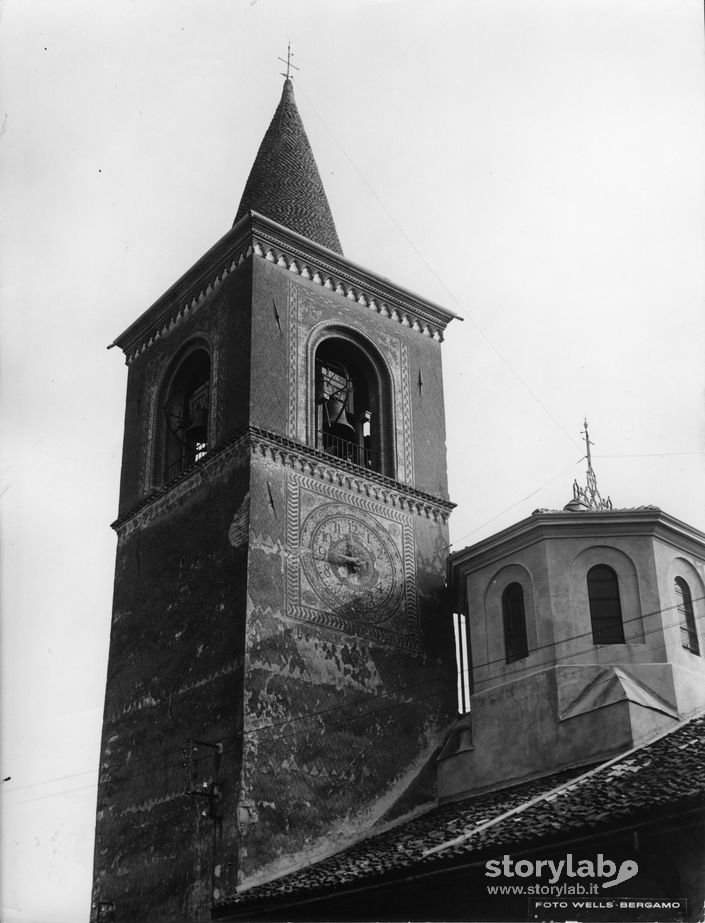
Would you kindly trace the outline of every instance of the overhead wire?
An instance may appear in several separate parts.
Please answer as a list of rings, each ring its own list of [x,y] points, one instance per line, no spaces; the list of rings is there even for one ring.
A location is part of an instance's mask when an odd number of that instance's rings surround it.
[[[323,126],[385,213],[405,239],[414,252],[449,295],[455,304],[466,313],[471,323],[503,363],[547,415],[573,444],[578,445],[575,439],[546,406],[533,389],[504,356],[500,350],[473,317],[417,247],[409,235],[388,209],[383,201],[361,171],[318,111],[308,95],[302,91],[312,109]],[[292,717],[288,719],[226,737],[223,741],[232,741],[240,739],[250,734],[260,734],[265,730],[310,719],[342,709],[354,707],[354,703],[347,703],[331,708]],[[462,536],[457,541],[472,535],[521,504],[570,471],[586,457],[584,456],[522,498]],[[14,786],[2,793],[9,795],[17,791],[98,772],[98,769],[91,769],[20,786]],[[599,455],[595,458],[621,458],[701,455],[705,453],[698,451],[693,452],[678,452],[628,454],[620,455]],[[9,807],[94,788],[99,784],[96,782],[89,785],[59,792],[42,795],[19,802],[14,802],[5,806]],[[434,694],[417,698],[353,716],[352,721],[380,712],[403,707],[422,701]],[[530,653],[534,653],[561,644],[566,644],[590,635],[590,631],[534,648]],[[272,743],[308,732],[295,731],[291,733],[261,740],[259,745]],[[438,676],[403,688],[413,688],[417,686],[439,681],[442,677]],[[635,617],[641,619],[677,607],[673,606]],[[399,693],[399,688],[370,698],[386,698]],[[138,757],[130,761],[131,764],[144,760],[155,759],[155,754],[144,757]],[[490,666],[503,660],[504,658],[484,662],[481,666]],[[653,632],[662,630],[661,625],[651,630],[644,632],[644,636]],[[515,669],[511,672],[514,679],[519,671]],[[178,750],[160,751],[165,754]],[[536,669],[536,665],[524,669]],[[462,673],[471,672],[469,667]],[[369,697],[364,700],[366,704],[370,701]],[[632,620],[627,619],[624,624]]]
[[[333,706],[239,732],[220,738],[218,743],[230,744],[264,732],[346,709],[353,709],[356,704],[368,704],[372,701],[386,698],[404,691],[443,680],[445,674],[436,674],[424,680],[354,702]],[[414,697],[380,708],[363,710],[336,723],[326,723],[326,729],[344,726],[380,713],[408,707],[427,700],[438,694],[435,690],[427,695]],[[109,768],[113,772],[129,765],[150,761],[172,754],[182,754],[183,746],[153,752],[146,756],[112,764]],[[97,781],[87,785],[68,790],[40,795],[17,802],[6,803],[2,807],[13,807],[45,799],[97,788]],[[529,654],[542,652],[560,645],[589,638],[592,631],[586,631],[530,649]],[[258,737],[258,747],[267,746],[305,734],[309,734],[317,730],[308,728],[270,737]],[[527,672],[535,673],[551,665],[544,662],[512,669],[511,675],[502,678],[513,682]],[[4,795],[9,796],[22,788],[33,787],[88,774],[94,770],[93,769],[2,791]],[[670,606],[664,607],[623,620],[623,625],[677,609],[681,605],[677,603]],[[134,773],[122,777],[132,780],[154,776],[151,769],[144,772]],[[505,661],[504,656],[474,665],[474,669],[491,666]],[[570,653],[570,658],[591,652],[595,645],[591,643],[586,647]],[[664,629],[660,625],[643,632],[641,637],[632,643],[640,643],[641,639]],[[164,769],[183,767],[182,760],[165,764]],[[213,758],[208,754],[195,758],[194,762],[203,762]],[[469,665],[466,670],[458,671],[463,675],[473,673]],[[595,688],[610,682],[609,678],[596,684]],[[693,602],[701,602],[705,596],[693,597]],[[697,615],[694,620],[701,622],[705,616]],[[232,747],[228,746],[226,751],[231,753]],[[615,664],[598,664],[605,667]]]
[[[261,733],[300,721],[311,719],[345,709],[353,708],[358,704],[391,697],[421,686],[439,682],[443,679],[445,674],[439,673],[420,681],[399,687],[361,699],[302,714],[223,737],[218,741],[222,743]],[[47,784],[100,771],[96,769],[83,771],[2,790],[3,795],[8,796],[21,789]],[[152,760],[158,755],[181,754],[183,746],[152,752],[147,756],[134,758],[123,762],[110,764],[112,769]],[[408,699],[401,703],[397,703],[398,707],[403,707],[415,701],[422,701],[428,696],[424,696],[419,699]],[[83,788],[95,787],[97,783],[93,783]],[[372,714],[375,712],[364,712],[360,714]],[[178,762],[170,765],[178,766]]]
[[[500,518],[508,512],[520,505],[543,490],[548,486],[571,471],[587,457],[583,456],[565,469],[552,477],[539,487],[534,489],[528,494],[510,505],[494,516],[480,524],[470,531],[463,534],[447,547],[449,548],[479,531],[486,526]]]
[[[551,411],[525,379],[514,367],[479,324],[465,305],[463,305],[452,290],[419,249],[405,229],[391,212],[321,114],[310,97],[298,83],[297,86],[321,124],[380,207],[408,244],[419,259],[448,294],[455,305],[459,308],[501,361],[552,421],[571,442],[575,446],[579,445],[576,440]],[[646,453],[594,456],[601,458],[638,458],[668,456],[704,455],[705,451],[681,452]],[[471,535],[531,497],[544,488],[539,488],[465,535]],[[542,486],[547,486],[560,476],[555,477]]]
[[[454,293],[416,246],[412,239],[390,211],[323,118],[308,95],[302,89],[302,94],[323,126],[385,213],[407,242],[418,257],[448,294],[454,303],[467,317],[471,324],[478,332],[501,361],[552,421],[571,442],[575,446],[579,445],[576,440],[544,403],[528,383],[511,364],[465,306],[464,307]]]
[[[600,459],[636,458],[661,457],[675,457],[682,456],[705,455],[705,451],[688,451],[684,452],[664,452],[612,454],[595,454],[594,457]]]
[[[593,629],[576,634],[538,646],[529,650],[529,654],[545,651],[563,645],[591,638]],[[651,612],[639,614],[621,621],[623,626],[649,618],[660,615],[678,608],[680,604],[660,608]],[[665,630],[662,625],[658,625],[653,628],[644,630],[640,637],[628,639],[620,643],[639,643],[648,636]],[[531,664],[520,668],[514,667],[511,676],[503,678],[508,679],[515,678],[519,673],[535,671],[541,664]],[[597,645],[593,642],[583,649],[571,652],[565,656],[573,657],[588,653],[596,646],[604,647],[606,645]],[[476,665],[480,667],[486,667],[495,665],[506,661],[506,656],[493,658]],[[694,615],[694,621],[705,621],[705,615]],[[692,602],[698,602],[704,600],[705,596],[692,597]]]
[[[465,533],[456,540],[455,544],[480,530],[524,502],[544,489],[552,483],[562,477],[583,461],[587,456],[583,456],[568,467],[560,472],[520,499],[511,504],[499,513],[475,527],[474,529],[469,532]],[[1,790],[8,795],[22,789],[45,785],[71,778],[75,778],[84,775],[98,772],[97,768],[42,780],[20,786],[10,786],[12,788]],[[267,727],[274,727],[315,716],[315,714],[323,714],[326,710],[315,713],[310,713],[300,716],[296,716],[281,722],[270,725]],[[572,640],[576,640],[579,636],[573,636],[572,638],[568,638],[561,642],[553,642],[554,644],[561,643],[567,643]],[[393,695],[401,690],[395,689],[383,694],[386,696]],[[344,705],[336,706],[330,710],[334,710],[341,708],[350,707],[350,702]],[[154,757],[136,758],[130,761],[133,764],[140,761],[140,759],[150,759]],[[496,662],[501,662],[502,658],[497,661],[488,661],[482,666],[489,666]],[[630,456],[595,456],[599,458],[622,457],[632,457]],[[689,454],[704,454],[702,453],[692,453],[669,453],[674,455]],[[435,677],[437,678],[424,681],[424,683],[438,680],[443,677]],[[94,787],[98,783],[94,783],[87,788]],[[544,646],[533,650],[542,650]],[[654,453],[658,455],[667,453]],[[74,789],[73,791],[77,791],[82,789]],[[413,688],[411,686],[402,688]]]

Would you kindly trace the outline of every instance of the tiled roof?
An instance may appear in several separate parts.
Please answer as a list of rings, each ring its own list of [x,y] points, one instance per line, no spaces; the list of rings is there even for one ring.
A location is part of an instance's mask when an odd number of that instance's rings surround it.
[[[601,514],[624,513],[643,511],[653,511],[660,512],[660,508],[655,505],[641,505],[636,507],[612,507],[608,509],[598,510],[584,509],[579,511],[590,514],[597,513]],[[577,511],[569,509],[570,504],[568,504],[561,509],[543,508],[538,508],[532,512],[532,515],[569,513]]]
[[[301,235],[342,255],[342,251],[331,212],[318,169],[295,102],[292,83],[286,79],[280,102],[259,149],[246,184],[235,220],[236,224],[248,211],[255,211]]]
[[[332,857],[291,874],[222,899],[218,906],[232,913],[327,895],[351,887],[364,887],[475,860],[480,854],[514,851],[528,846],[618,828],[638,818],[655,817],[661,812],[693,803],[705,805],[705,716],[699,716],[649,744],[588,770],[569,770],[509,788],[437,807],[420,817],[373,836]]]

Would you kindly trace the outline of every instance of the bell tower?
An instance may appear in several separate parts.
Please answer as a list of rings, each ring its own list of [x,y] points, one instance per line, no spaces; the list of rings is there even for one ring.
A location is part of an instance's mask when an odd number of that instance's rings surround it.
[[[101,754],[94,875],[94,916],[116,921],[208,920],[212,906],[240,887],[270,878],[341,848],[414,792],[456,709],[453,633],[443,605],[449,517],[440,349],[443,331],[454,314],[345,259],[289,79],[252,167],[232,229],[114,342],[126,353],[128,377],[114,600]]]

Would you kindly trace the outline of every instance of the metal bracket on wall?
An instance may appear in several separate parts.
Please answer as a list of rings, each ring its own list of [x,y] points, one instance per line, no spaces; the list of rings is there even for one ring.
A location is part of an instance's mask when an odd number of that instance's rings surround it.
[[[221,784],[216,781],[220,767],[220,760],[223,750],[223,743],[213,743],[202,741],[192,738],[188,738],[186,744],[181,750],[184,757],[183,765],[186,773],[186,780],[185,795],[204,798],[208,799],[208,806],[200,813],[205,817],[217,818],[217,804],[223,794]],[[199,749],[210,751],[208,757],[213,763],[209,765],[211,779],[201,781],[199,786],[197,778],[197,763],[203,762],[203,757],[198,756]]]

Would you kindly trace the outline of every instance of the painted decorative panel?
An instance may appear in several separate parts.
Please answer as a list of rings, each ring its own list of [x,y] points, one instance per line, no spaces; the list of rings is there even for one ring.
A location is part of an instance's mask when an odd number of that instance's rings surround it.
[[[415,579],[415,545],[411,514],[290,471],[287,486],[287,614],[292,617],[379,642],[414,651],[419,649],[419,631]]]

